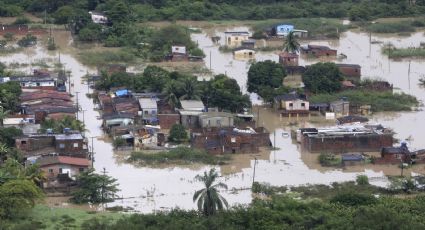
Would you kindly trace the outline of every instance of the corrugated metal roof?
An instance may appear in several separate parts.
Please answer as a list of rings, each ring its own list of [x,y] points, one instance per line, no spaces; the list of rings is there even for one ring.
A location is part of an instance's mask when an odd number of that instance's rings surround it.
[[[56,140],[82,140],[83,138],[81,134],[79,133],[72,133],[68,134],[56,134],[55,137]]]
[[[206,108],[205,107],[202,101],[198,100],[181,100],[180,102],[183,110],[192,111],[202,111]]]
[[[142,109],[157,109],[157,101],[155,99],[149,98],[140,98],[139,100],[139,104]]]
[[[83,166],[87,167],[90,166],[90,162],[89,160],[85,158],[81,158],[65,156],[48,156],[44,157],[38,158],[36,162],[42,167],[50,165],[59,164],[63,164],[79,166]]]

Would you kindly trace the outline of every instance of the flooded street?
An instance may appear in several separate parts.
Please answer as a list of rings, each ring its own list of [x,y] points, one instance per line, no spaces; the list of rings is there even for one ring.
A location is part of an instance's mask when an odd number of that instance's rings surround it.
[[[118,194],[123,198],[107,205],[109,206],[118,205],[131,207],[138,211],[147,213],[174,208],[190,209],[197,208],[192,200],[194,191],[202,188],[202,184],[192,179],[212,167],[208,166],[170,166],[158,168],[132,166],[122,161],[124,153],[114,153],[112,145],[103,138],[104,134],[101,128],[102,123],[91,99],[84,96],[89,90],[81,79],[88,71],[94,74],[95,70],[82,65],[71,54],[61,54],[60,59],[66,69],[72,71],[71,80],[74,84],[71,93],[79,92],[79,104],[84,111],[84,118],[90,145],[93,136],[95,158],[94,167],[100,174],[105,167],[107,174],[117,179],[121,190]],[[277,150],[241,156],[235,156],[234,163],[216,168],[223,174],[220,180],[228,185],[229,189],[222,193],[230,205],[250,203],[252,199],[250,189],[253,179],[253,169],[256,168],[255,181],[279,185],[296,185],[320,183],[324,184],[353,180],[359,174],[365,174],[372,178],[371,183],[385,186],[386,180],[381,178],[386,174],[398,174],[399,170],[395,165],[388,169],[371,166],[365,168],[334,169],[319,167],[309,153],[302,153],[290,137],[284,137],[283,132],[290,132],[286,119],[282,120],[270,109],[261,108],[260,113],[260,123],[269,129],[273,143],[275,132]],[[350,31],[342,34],[339,41],[312,42],[312,44],[326,44],[349,56],[342,63],[361,64],[363,77],[379,78],[386,79],[404,92],[413,94],[420,100],[425,101],[425,89],[418,87],[418,79],[425,74],[424,60],[411,60],[410,84],[407,76],[409,60],[391,61],[381,55],[382,44],[372,44],[369,49],[369,34]],[[192,34],[193,41],[197,41],[206,54],[205,63],[209,69],[211,53],[211,69],[215,74],[224,73],[237,80],[243,91],[246,92],[246,80],[250,62],[233,60],[233,53],[221,53],[206,34]],[[410,145],[415,148],[423,148],[425,135],[422,129],[425,125],[425,111],[388,114],[375,114],[371,119],[395,130],[397,139],[405,139],[412,135]],[[30,64],[41,58],[51,64],[58,61],[58,53],[47,52],[42,46],[35,48],[28,48],[23,53],[4,56],[0,56],[0,61],[8,64],[17,62]],[[372,39],[391,43],[397,47],[418,46],[420,42],[424,42],[423,31],[408,37],[384,37],[372,35]],[[269,60],[279,61],[276,52],[261,52],[256,54],[256,61]],[[19,69],[28,73],[38,67],[30,65]],[[300,59],[300,65],[307,65],[319,61]],[[299,124],[306,127],[312,125],[308,120],[300,120]],[[425,166],[418,166],[413,172],[423,171]],[[252,95],[253,102],[260,102],[255,95]],[[217,32],[217,36],[224,36],[222,32]],[[82,119],[83,115],[80,111],[79,118]]]

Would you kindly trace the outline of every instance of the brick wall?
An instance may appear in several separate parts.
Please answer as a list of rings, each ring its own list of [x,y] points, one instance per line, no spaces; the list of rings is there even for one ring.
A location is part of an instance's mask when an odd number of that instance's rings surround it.
[[[178,114],[158,114],[159,124],[162,130],[163,129],[171,129],[171,127],[175,124],[179,124],[180,122],[180,115]]]
[[[24,137],[15,139],[16,148],[22,151],[26,152],[40,150],[46,148],[55,146],[54,145],[54,136],[44,136],[42,137]]]

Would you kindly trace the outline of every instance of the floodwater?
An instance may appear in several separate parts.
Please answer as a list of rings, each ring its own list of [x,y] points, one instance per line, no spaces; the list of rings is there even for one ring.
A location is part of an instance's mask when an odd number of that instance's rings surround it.
[[[104,168],[107,174],[117,179],[121,190],[118,194],[123,198],[106,205],[110,206],[119,205],[133,208],[137,211],[148,213],[174,208],[191,209],[196,208],[192,198],[194,191],[202,188],[202,184],[194,180],[195,176],[209,170],[212,166],[195,165],[186,167],[171,165],[158,168],[134,166],[123,162],[124,153],[114,153],[110,142],[106,141],[101,127],[101,121],[92,101],[83,95],[90,91],[81,79],[86,73],[95,71],[78,62],[72,55],[62,53],[60,57],[66,68],[72,71],[71,81],[73,84],[72,93],[79,92],[79,104],[84,111],[84,120],[88,131],[86,137],[93,137],[95,156],[94,168],[101,174]],[[295,127],[288,126],[288,120],[281,120],[271,109],[259,108],[260,123],[271,131],[271,139],[280,150],[270,151],[265,150],[257,154],[237,155],[231,164],[216,168],[222,175],[218,180],[227,184],[230,189],[221,192],[231,205],[248,204],[252,201],[250,189],[253,179],[253,171],[255,166],[255,181],[278,185],[324,184],[353,180],[358,174],[365,174],[373,178],[372,183],[384,186],[386,183],[385,174],[398,174],[398,167],[378,168],[371,166],[364,168],[333,169],[320,167],[314,160],[314,156],[303,153],[290,137],[282,135]],[[417,83],[420,76],[425,74],[425,69],[421,67],[423,60],[411,60],[410,88],[407,77],[408,60],[390,61],[380,54],[380,44],[373,44],[369,49],[369,35],[351,31],[342,34],[340,41],[313,42],[316,44],[327,44],[349,56],[342,62],[362,65],[362,75],[386,79],[405,92],[409,92],[417,96],[420,100],[425,100],[425,90],[420,88]],[[232,53],[220,53],[217,45],[213,45],[210,38],[205,34],[195,34],[191,37],[197,42],[207,55],[205,62],[208,69],[211,52],[211,69],[215,74],[224,73],[237,80],[244,92],[246,91],[246,75],[251,62],[233,60]],[[416,112],[374,115],[372,119],[394,129],[398,138],[404,139],[412,135],[410,145],[417,148],[423,147],[424,134],[421,130],[424,126],[424,111]],[[47,63],[57,62],[59,54],[50,52],[39,46],[35,48],[28,48],[24,52],[0,57],[0,61],[10,64],[16,62],[30,64],[39,59],[45,59]],[[372,36],[372,39],[387,42],[391,41],[395,46],[406,46],[417,45],[424,40],[422,34],[417,33],[407,38]],[[273,52],[256,53],[256,60],[278,60],[277,54]],[[317,126],[318,124],[305,118],[298,121],[299,126]],[[34,67],[31,65],[20,68],[21,71],[30,72]],[[301,65],[314,63],[319,60],[302,60]],[[411,169],[415,172],[421,172],[424,167]],[[260,102],[255,95],[252,95],[256,102]],[[81,111],[78,118],[82,119],[83,115]],[[216,33],[222,36],[222,31]]]

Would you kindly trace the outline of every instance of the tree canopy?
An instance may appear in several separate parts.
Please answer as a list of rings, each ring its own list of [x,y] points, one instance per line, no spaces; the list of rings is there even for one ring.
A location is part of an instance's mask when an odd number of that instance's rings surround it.
[[[303,73],[302,78],[306,88],[311,92],[315,94],[320,93],[332,93],[338,91],[341,87],[341,82],[343,78],[337,66],[333,63],[317,63],[308,67],[306,71]]]

